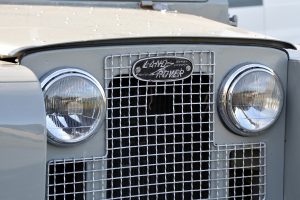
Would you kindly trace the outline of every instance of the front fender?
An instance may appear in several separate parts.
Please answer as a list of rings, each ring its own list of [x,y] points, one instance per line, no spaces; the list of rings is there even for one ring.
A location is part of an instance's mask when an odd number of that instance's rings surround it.
[[[43,96],[39,82],[33,73],[28,68],[19,65],[0,61],[0,150],[0,199],[11,200],[21,199],[26,200],[40,200],[45,198],[46,157],[46,147],[47,141],[45,125],[45,113]]]

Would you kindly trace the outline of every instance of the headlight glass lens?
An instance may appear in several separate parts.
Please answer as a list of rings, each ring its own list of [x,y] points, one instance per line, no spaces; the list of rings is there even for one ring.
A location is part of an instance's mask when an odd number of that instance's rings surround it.
[[[48,132],[48,137],[50,142],[59,143],[75,143],[83,140],[95,133],[105,111],[105,99],[103,90],[99,83],[91,76],[84,72],[77,70],[70,71],[68,70],[63,70],[62,73],[53,78],[47,83],[44,86],[44,94],[46,110],[46,120]],[[64,73],[65,71],[69,72]]]
[[[230,122],[235,132],[240,134],[249,136],[264,130],[272,125],[277,119],[281,111],[284,99],[282,86],[277,76],[271,70],[264,66],[256,67],[251,67],[247,68],[233,78],[229,79],[232,83],[227,83],[228,87],[228,90],[226,94],[225,111],[228,119],[224,121]]]

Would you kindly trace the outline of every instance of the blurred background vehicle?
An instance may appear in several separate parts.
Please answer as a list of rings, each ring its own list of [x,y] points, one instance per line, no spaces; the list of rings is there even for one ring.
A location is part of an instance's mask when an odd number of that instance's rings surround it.
[[[278,0],[229,0],[229,11],[230,15],[237,15],[238,19],[238,26],[242,28],[261,33],[283,40],[291,42],[295,44],[300,44],[300,20],[298,20],[298,17],[300,9],[300,0],[284,0],[286,1]]]

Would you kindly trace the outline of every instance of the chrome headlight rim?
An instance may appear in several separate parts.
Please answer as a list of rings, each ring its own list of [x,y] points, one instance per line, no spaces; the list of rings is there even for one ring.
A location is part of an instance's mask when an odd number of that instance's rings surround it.
[[[270,68],[266,66],[261,64],[252,63],[250,64],[245,64],[239,65],[231,70],[225,77],[222,81],[222,83],[219,89],[218,96],[218,106],[217,106],[220,117],[227,127],[232,131],[237,134],[241,136],[249,137],[253,136],[257,136],[261,134],[266,130],[275,124],[279,117],[283,108],[284,102],[284,92],[282,84],[279,78],[275,72]],[[240,126],[234,117],[233,113],[230,107],[232,107],[232,94],[234,87],[238,82],[242,78],[252,72],[264,72],[269,74],[280,84],[278,84],[280,91],[283,96],[282,101],[280,102],[278,111],[272,122],[268,125],[258,130],[245,129],[244,127]]]
[[[69,77],[75,76],[80,77],[86,79],[90,81],[96,86],[99,91],[102,98],[102,102],[103,102],[100,107],[100,109],[104,112],[99,112],[99,114],[95,123],[96,124],[88,133],[81,137],[76,139],[74,139],[67,141],[56,137],[49,131],[47,126],[47,132],[48,142],[55,145],[64,146],[69,146],[73,144],[76,144],[84,142],[89,138],[96,134],[99,129],[103,123],[105,117],[106,111],[106,98],[105,93],[103,88],[96,78],[95,78],[89,73],[85,71],[78,68],[68,67],[64,68],[58,69],[47,74],[41,79],[41,87],[44,94],[45,94],[48,89],[57,81],[64,78]]]

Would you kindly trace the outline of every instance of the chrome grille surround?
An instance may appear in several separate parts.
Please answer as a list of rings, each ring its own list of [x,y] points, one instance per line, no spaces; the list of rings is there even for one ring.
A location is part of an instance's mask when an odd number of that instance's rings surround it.
[[[48,162],[48,199],[85,199],[89,200],[102,199],[150,199],[154,198],[177,199],[264,199],[266,192],[266,143],[215,145],[213,140],[214,128],[214,73],[215,67],[214,52],[208,51],[186,51],[184,52],[168,52],[128,54],[107,56],[105,60],[105,90],[107,98],[106,133],[106,144],[107,154],[103,157],[55,160]],[[132,64],[138,59],[156,56],[174,56],[185,57],[191,60],[195,68],[192,77],[181,81],[162,83],[153,83],[134,80],[131,71]],[[160,113],[161,107],[157,108],[151,107],[154,111],[149,111],[149,105],[151,100],[157,103],[171,100],[170,108]],[[64,171],[56,170],[61,165]],[[72,170],[64,170],[69,167]]]

